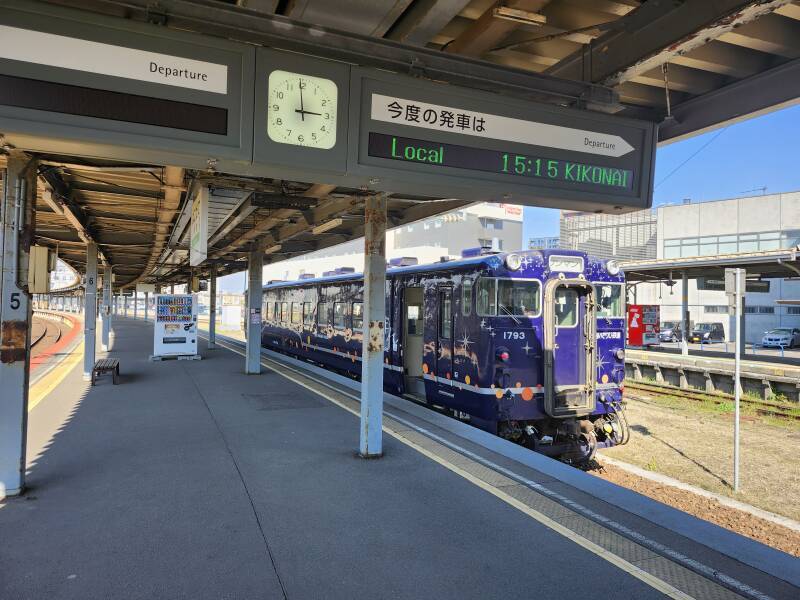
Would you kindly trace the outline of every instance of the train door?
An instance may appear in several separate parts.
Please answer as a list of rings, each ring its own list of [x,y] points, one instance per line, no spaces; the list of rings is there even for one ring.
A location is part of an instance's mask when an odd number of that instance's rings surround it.
[[[545,410],[552,416],[557,417],[583,415],[592,412],[595,406],[596,332],[596,308],[593,288],[585,279],[571,280],[550,280],[545,287],[545,375]]]
[[[435,371],[438,377],[442,378],[451,379],[453,367],[453,299],[452,297],[453,291],[451,287],[440,287],[437,291],[437,306],[436,367]]]
[[[422,287],[405,287],[403,294],[403,338],[402,342],[405,391],[409,393],[425,396],[422,366],[423,360],[424,336],[424,296]]]

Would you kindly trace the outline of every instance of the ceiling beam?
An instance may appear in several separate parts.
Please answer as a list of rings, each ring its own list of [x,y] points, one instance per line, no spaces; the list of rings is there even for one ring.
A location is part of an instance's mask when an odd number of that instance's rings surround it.
[[[675,57],[689,52],[731,31],[755,20],[792,1],[790,0],[718,0],[712,3],[705,0],[686,0],[680,3],[668,2],[645,2],[641,7],[618,20],[607,33],[599,37],[588,50],[580,49],[544,72],[550,75],[578,80],[586,79],[612,87],[671,61]]]
[[[163,191],[159,190],[146,190],[111,184],[104,184],[75,180],[70,181],[70,187],[75,190],[121,196],[125,196],[152,199],[161,199],[164,195]],[[80,178],[80,175],[69,173],[70,177]]]
[[[401,16],[387,33],[386,37],[392,40],[413,45],[424,46],[470,3],[470,0],[417,0]]]
[[[765,72],[726,86],[720,89],[679,104],[673,108],[674,120],[659,127],[659,140],[672,142],[735,122],[753,117],[800,102],[800,57]]]

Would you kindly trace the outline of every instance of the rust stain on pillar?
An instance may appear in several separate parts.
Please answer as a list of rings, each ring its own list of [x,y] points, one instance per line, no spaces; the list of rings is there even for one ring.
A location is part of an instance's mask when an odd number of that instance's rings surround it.
[[[4,321],[0,326],[0,362],[7,364],[25,360],[26,356],[27,338],[28,327],[26,321]]]

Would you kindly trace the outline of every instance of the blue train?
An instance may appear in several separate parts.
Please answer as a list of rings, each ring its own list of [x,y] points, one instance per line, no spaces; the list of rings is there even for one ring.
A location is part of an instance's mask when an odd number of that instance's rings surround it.
[[[627,443],[629,432],[623,408],[624,372],[624,277],[615,262],[596,260],[581,252],[561,250],[492,253],[479,249],[465,251],[461,259],[418,266],[413,259],[391,260],[386,272],[385,391],[424,403],[485,430],[573,464],[588,463],[598,447]],[[364,321],[362,274],[340,271],[293,282],[272,282],[263,288],[265,321],[261,332],[263,346],[358,378]]]

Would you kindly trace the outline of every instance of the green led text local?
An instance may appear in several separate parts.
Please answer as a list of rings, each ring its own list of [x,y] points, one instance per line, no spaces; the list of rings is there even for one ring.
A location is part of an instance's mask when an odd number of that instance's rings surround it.
[[[440,165],[444,164],[444,147],[433,148],[410,144],[398,143],[398,139],[393,136],[391,146],[391,157],[410,161]]]

